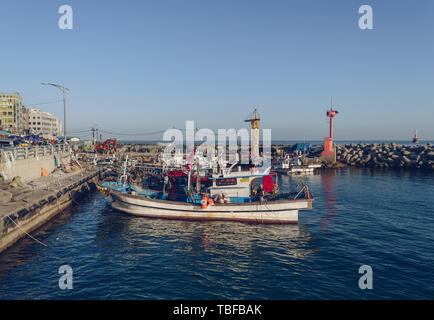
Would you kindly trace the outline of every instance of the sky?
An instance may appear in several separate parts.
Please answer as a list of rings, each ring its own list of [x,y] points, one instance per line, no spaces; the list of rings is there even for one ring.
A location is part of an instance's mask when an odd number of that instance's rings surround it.
[[[70,90],[67,95],[67,131],[72,133],[87,130],[96,123],[102,131],[118,133],[149,133],[174,127],[185,128],[185,120],[193,120],[198,128],[243,128],[247,125],[244,121],[255,107],[259,110],[262,128],[272,128],[272,140],[319,140],[328,135],[328,121],[325,115],[332,96],[335,107],[339,112],[335,119],[335,140],[410,139],[417,129],[421,139],[434,139],[434,8],[434,0],[403,1],[303,0],[290,1],[264,0],[199,0],[195,1],[93,0],[2,0],[0,26],[0,92],[20,92],[27,107],[39,107],[63,118],[62,92],[53,87],[41,86],[41,81],[65,84]],[[360,30],[358,8],[366,3],[373,8],[373,30]],[[73,8],[73,30],[62,30],[58,27],[59,9],[64,4]],[[161,135],[116,136],[126,139],[159,139]],[[85,138],[87,133],[79,133]]]

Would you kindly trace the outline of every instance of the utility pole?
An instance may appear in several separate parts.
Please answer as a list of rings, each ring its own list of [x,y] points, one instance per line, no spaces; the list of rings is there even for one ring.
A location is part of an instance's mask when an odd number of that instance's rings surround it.
[[[96,144],[95,136],[96,128],[95,130],[95,125],[91,128],[92,134],[92,142],[95,147]]]

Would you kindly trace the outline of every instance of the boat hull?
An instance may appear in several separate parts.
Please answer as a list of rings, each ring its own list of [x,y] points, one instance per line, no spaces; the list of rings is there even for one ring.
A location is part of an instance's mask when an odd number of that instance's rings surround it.
[[[195,220],[211,220],[242,221],[260,223],[285,223],[298,224],[298,211],[301,209],[311,209],[312,205],[312,199],[282,200],[263,203],[221,204],[216,204],[203,210],[199,204],[183,203],[174,201],[160,200],[127,194],[113,190],[110,193],[113,199],[112,206],[115,209],[127,213],[139,216],[172,219]]]

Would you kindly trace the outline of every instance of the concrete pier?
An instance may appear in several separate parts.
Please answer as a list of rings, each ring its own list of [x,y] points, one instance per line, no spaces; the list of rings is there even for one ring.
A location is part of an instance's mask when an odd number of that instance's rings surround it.
[[[3,188],[1,197],[0,210],[0,253],[17,241],[49,220],[57,214],[72,204],[77,202],[84,196],[95,189],[95,182],[103,171],[98,168],[92,168],[87,170],[83,169],[78,171],[66,174],[53,174],[47,177],[41,177],[32,181],[25,185],[19,180],[16,185],[8,186],[7,191]]]

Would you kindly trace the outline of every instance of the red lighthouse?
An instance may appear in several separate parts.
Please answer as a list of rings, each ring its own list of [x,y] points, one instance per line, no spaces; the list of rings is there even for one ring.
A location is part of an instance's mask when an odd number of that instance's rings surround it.
[[[321,154],[321,156],[324,155],[330,155],[334,157],[335,153],[333,149],[333,118],[339,113],[338,111],[333,109],[333,104],[331,103],[330,111],[329,109],[326,114],[330,119],[330,132],[329,137],[324,138],[324,150]]]

